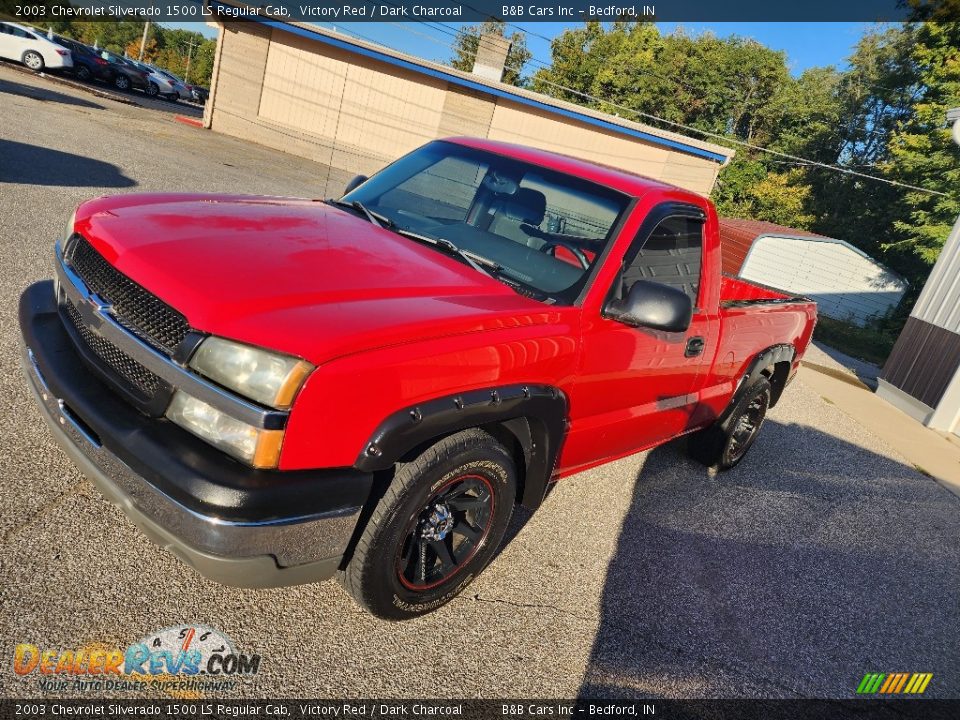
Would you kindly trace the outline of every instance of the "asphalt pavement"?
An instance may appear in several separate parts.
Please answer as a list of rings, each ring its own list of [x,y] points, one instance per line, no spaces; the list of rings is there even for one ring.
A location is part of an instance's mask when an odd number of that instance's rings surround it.
[[[214,191],[320,196],[331,175],[328,167],[171,121],[169,113],[123,104],[0,66],[0,608],[0,694],[10,697],[41,696],[36,676],[14,676],[11,663],[14,645],[125,647],[155,629],[192,621],[214,626],[263,659],[259,675],[241,682],[229,697],[701,697],[851,697],[866,672],[931,672],[927,697],[960,697],[960,501],[799,380],[788,389],[749,456],[732,472],[714,476],[685,457],[678,442],[563,480],[536,514],[517,513],[510,543],[462,597],[424,619],[388,625],[361,612],[335,582],[272,590],[241,590],[213,584],[149,542],[75,470],[46,431],[19,369],[17,295],[31,282],[51,276],[52,242],[79,201],[99,194],[153,191]]]

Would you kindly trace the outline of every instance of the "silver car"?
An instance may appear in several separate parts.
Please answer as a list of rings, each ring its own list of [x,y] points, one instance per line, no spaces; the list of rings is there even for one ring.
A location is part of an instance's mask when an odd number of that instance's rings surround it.
[[[154,68],[158,73],[168,79],[175,91],[177,98],[181,100],[192,100],[193,96],[191,91],[187,86],[183,80],[166,70]]]
[[[191,94],[184,84],[174,76],[163,70],[147,63],[134,60],[130,60],[135,66],[148,74],[148,81],[146,92],[151,97],[162,97],[169,100],[184,99],[191,99]]]

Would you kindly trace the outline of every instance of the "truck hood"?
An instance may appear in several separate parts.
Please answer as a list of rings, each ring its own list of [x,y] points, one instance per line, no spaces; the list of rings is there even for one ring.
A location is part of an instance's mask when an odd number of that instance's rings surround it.
[[[315,364],[360,351],[448,335],[557,321],[557,309],[521,296],[503,284],[439,252],[318,201],[284,198],[219,195],[131,195],[94,199],[78,208],[75,227],[114,267],[184,314],[192,328],[302,357]]]

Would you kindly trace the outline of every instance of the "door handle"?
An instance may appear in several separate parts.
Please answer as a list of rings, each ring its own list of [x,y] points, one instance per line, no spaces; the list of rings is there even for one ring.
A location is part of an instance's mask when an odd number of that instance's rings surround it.
[[[700,336],[694,336],[687,340],[685,351],[685,357],[693,357],[701,355],[705,346],[705,339]]]

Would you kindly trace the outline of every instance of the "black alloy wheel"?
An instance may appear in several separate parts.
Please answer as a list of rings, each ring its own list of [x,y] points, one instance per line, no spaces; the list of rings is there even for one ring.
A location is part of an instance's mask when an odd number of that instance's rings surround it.
[[[505,535],[517,496],[518,476],[513,456],[499,441],[485,431],[475,427],[443,438],[409,462],[400,462],[364,524],[340,577],[341,583],[364,610],[388,620],[407,620],[438,609],[461,593],[492,559]]]
[[[758,393],[752,397],[745,410],[738,419],[731,432],[726,454],[726,460],[732,464],[736,464],[747,452],[757,436],[765,418],[769,403],[769,393]]]
[[[744,458],[758,436],[771,403],[772,393],[770,382],[766,376],[761,376],[738,398],[736,402],[721,419],[711,425],[688,436],[688,451],[691,457],[704,465],[722,470],[732,469]]]
[[[482,545],[488,535],[495,502],[493,489],[489,481],[480,475],[466,475],[455,478],[440,488],[411,520],[406,538],[400,548],[397,559],[397,571],[400,582],[409,589],[417,591],[428,590],[448,580],[466,566]]]

